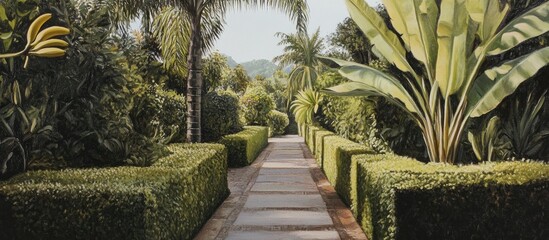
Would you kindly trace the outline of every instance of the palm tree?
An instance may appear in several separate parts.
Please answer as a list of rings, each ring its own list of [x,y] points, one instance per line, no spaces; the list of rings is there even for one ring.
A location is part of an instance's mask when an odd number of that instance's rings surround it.
[[[158,40],[166,66],[188,76],[187,87],[187,103],[188,107],[187,114],[187,141],[192,142],[201,142],[201,110],[202,74],[201,62],[204,50],[213,45],[214,40],[218,38],[223,29],[225,15],[229,9],[238,9],[246,7],[273,7],[285,12],[292,20],[297,22],[297,27],[302,32],[305,28],[308,16],[308,9],[306,0],[162,0],[156,1],[134,0],[111,0],[115,8],[120,10],[116,18],[127,20],[142,16],[145,20],[153,19],[153,30]]]
[[[290,103],[293,97],[299,90],[312,89],[318,77],[317,67],[319,66],[319,59],[317,56],[321,53],[324,48],[324,44],[322,39],[319,35],[319,29],[318,29],[310,38],[306,32],[299,32],[294,34],[278,33],[275,35],[281,38],[281,40],[278,45],[285,46],[283,54],[274,58],[273,61],[277,62],[280,66],[296,65],[289,75],[288,82],[287,92],[288,96],[288,103]]]

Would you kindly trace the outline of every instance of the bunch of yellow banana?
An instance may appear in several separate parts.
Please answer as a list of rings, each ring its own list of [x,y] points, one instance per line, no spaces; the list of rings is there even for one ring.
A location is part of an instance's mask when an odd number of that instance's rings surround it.
[[[70,30],[68,28],[57,26],[53,26],[40,31],[42,27],[47,21],[51,19],[52,15],[48,13],[49,14],[44,14],[35,19],[31,25],[27,33],[27,46],[25,47],[25,51],[28,51],[24,67],[26,68],[28,64],[29,56],[33,56],[51,58],[64,56],[65,52],[65,48],[69,45],[66,41],[59,39],[53,38],[70,34]]]

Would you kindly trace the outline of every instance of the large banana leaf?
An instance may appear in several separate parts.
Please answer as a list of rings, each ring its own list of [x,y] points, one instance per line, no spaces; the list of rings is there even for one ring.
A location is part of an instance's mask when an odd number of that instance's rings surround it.
[[[388,61],[393,64],[402,71],[407,72],[414,72],[412,68],[406,60],[406,51],[400,42],[396,34],[388,29],[383,20],[375,10],[366,4],[364,0],[346,0],[347,7],[352,18],[359,27],[364,33],[380,54]]]
[[[329,95],[336,96],[347,96],[345,97],[354,96],[366,96],[364,97],[378,96],[383,97],[390,102],[409,113],[407,107],[400,101],[391,96],[386,93],[381,92],[377,89],[373,88],[370,86],[363,83],[357,82],[348,82],[323,90],[322,92]],[[410,115],[414,118],[416,116]]]
[[[391,18],[393,25],[398,32],[402,34],[402,38],[406,46],[412,53],[416,59],[424,63],[431,72],[434,71],[434,65],[436,61],[437,48],[436,29],[438,14],[438,7],[434,0],[383,0],[384,4]]]
[[[336,65],[340,66],[339,72],[342,76],[347,78],[352,81],[361,83],[367,85],[371,90],[379,93],[382,95],[388,96],[400,100],[410,112],[416,113],[418,110],[412,98],[402,84],[397,80],[391,76],[371,67],[357,63],[331,58],[321,57],[322,62],[332,62],[331,66]]]
[[[503,99],[513,93],[520,84],[533,76],[543,67],[549,63],[549,46],[530,54],[505,63],[498,67],[488,70],[478,78],[474,82],[471,89],[468,94],[468,107],[467,111],[471,117],[478,117],[491,111],[499,105]]]
[[[491,56],[501,54],[527,40],[541,35],[549,31],[549,2],[546,2],[537,7],[532,9],[521,16],[514,19],[506,26],[502,30],[498,32],[486,47],[487,54]]]
[[[347,82],[336,86],[328,88],[322,91],[324,93],[334,96],[381,96],[381,93],[378,92],[367,85],[359,82]]]
[[[441,12],[438,24],[437,32],[438,36],[438,56],[436,66],[436,79],[442,92],[443,96],[447,97],[453,94],[459,90],[465,79],[467,70],[467,52],[469,17],[465,5],[465,0],[443,0],[441,3]]]
[[[486,0],[467,0],[466,5],[467,9],[472,20],[478,23],[479,27],[477,33],[482,43],[483,42],[493,37],[502,23],[504,19],[510,8],[507,3],[503,9],[500,5],[500,1]]]

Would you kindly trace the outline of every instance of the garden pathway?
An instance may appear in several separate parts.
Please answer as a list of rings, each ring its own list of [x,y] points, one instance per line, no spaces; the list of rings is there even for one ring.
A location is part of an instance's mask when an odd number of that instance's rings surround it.
[[[349,209],[343,204],[330,184],[316,163],[301,137],[292,135],[276,138],[271,138],[267,147],[251,166],[229,170],[229,187],[232,193],[194,239],[266,240],[277,239],[366,239],[363,232],[355,221]]]

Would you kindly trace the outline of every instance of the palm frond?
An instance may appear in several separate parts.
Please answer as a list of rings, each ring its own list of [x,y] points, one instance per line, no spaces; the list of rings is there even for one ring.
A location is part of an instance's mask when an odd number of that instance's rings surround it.
[[[212,2],[226,2],[226,9],[233,8],[239,9],[246,8],[274,8],[280,10],[289,16],[292,21],[296,22],[297,28],[299,32],[306,32],[309,15],[309,11],[308,6],[306,0],[221,0],[223,1],[215,0],[206,0]]]

